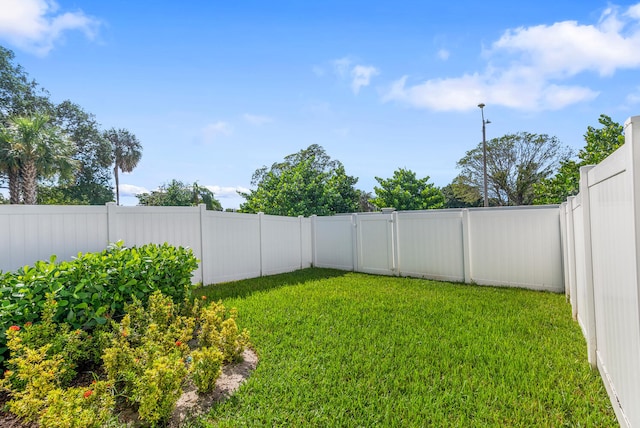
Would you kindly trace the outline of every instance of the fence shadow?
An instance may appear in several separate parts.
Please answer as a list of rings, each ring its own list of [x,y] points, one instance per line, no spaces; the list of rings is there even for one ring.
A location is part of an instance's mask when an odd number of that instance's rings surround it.
[[[231,298],[242,298],[247,297],[254,293],[278,288],[290,285],[302,284],[307,282],[343,276],[349,271],[321,268],[307,268],[292,272],[242,280],[218,284],[212,284],[198,289],[193,293],[197,297],[206,295],[208,299],[215,301]]]

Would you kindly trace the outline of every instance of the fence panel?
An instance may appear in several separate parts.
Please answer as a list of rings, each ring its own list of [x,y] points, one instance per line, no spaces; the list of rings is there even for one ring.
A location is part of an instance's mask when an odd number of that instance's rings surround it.
[[[577,320],[585,336],[588,337],[588,325],[587,294],[586,261],[584,226],[584,216],[582,202],[580,197],[575,199],[575,204],[573,208],[573,221],[575,233],[574,239],[576,272],[575,291],[571,300],[577,307]]]
[[[640,190],[638,178],[640,165],[640,117],[636,117],[636,123],[627,122],[625,132],[627,141],[623,146],[589,172],[587,181],[590,202],[593,275],[593,290],[597,363],[611,397],[620,419],[626,420],[630,426],[640,426],[640,317],[640,298],[638,279],[639,257],[638,251],[639,229],[638,209]],[[584,310],[579,303],[579,312]]]
[[[312,236],[311,229],[311,218],[300,218],[301,236],[301,268],[307,268],[312,266],[313,258]]]
[[[312,222],[314,253],[314,266],[318,267],[331,268],[345,270],[355,270],[355,259],[354,255],[355,251],[354,226],[352,216],[344,216],[322,217],[312,216]]]
[[[268,215],[262,215],[261,232],[262,274],[267,275],[293,271],[301,268],[302,261],[301,256],[301,223],[299,218]]]
[[[398,212],[398,270],[400,275],[450,281],[465,281],[464,271],[462,213],[461,209],[454,211],[438,211]]]
[[[393,231],[393,221],[392,214],[374,214],[372,215],[358,215],[356,224],[357,238],[357,270],[361,272],[385,275],[394,275],[396,270],[394,259],[395,255],[394,253],[395,249]]]
[[[478,284],[514,286],[558,292],[564,291],[561,257],[559,210],[557,206],[551,207],[521,207],[493,209],[469,209],[470,256],[472,261],[471,279]]]
[[[80,252],[87,252],[102,251],[108,243],[107,210],[105,206],[37,206],[15,205],[0,205],[0,271],[13,271],[25,265],[30,265],[39,260],[48,260],[54,253],[57,257],[58,261],[69,260]]]
[[[205,211],[203,217],[203,252],[205,256],[203,284],[211,284],[249,278],[261,276],[260,231],[260,220],[258,215],[254,214],[228,213],[209,211]]]
[[[195,256],[201,261],[202,257],[200,218],[200,207],[128,207],[109,205],[110,215],[109,238],[111,242],[122,240],[126,246],[138,246],[150,243],[155,244],[167,243],[171,245],[191,248]],[[193,277],[196,282],[203,281],[201,264],[198,269],[194,272]]]

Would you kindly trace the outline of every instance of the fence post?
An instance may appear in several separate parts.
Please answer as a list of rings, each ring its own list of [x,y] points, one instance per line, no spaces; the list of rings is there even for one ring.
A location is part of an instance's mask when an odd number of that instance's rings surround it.
[[[300,269],[303,269],[303,218],[305,218],[301,215],[298,216],[299,224],[299,244],[300,264]]]
[[[352,234],[352,257],[353,261],[352,266],[353,271],[358,272],[359,267],[358,254],[358,236],[359,232],[357,228],[358,226],[358,218],[357,214],[351,214],[351,222],[352,228],[351,226]]]
[[[313,214],[310,218],[311,226],[310,224],[311,232],[310,230],[311,236],[311,250],[312,252],[311,257],[312,263],[312,267],[316,267],[317,265],[317,256],[316,241],[317,243],[316,236],[316,227],[317,215]]]
[[[258,212],[257,215],[258,215],[259,225],[259,242],[260,264],[260,277],[264,276],[263,275],[263,250],[264,252],[263,245],[263,225],[264,213],[262,212]]]
[[[399,233],[399,219],[398,212],[394,211],[392,214],[392,235],[391,246],[393,261],[393,267],[395,271],[395,276],[400,276],[400,266]]]
[[[207,264],[206,259],[205,250],[206,246],[205,243],[205,239],[208,235],[208,229],[205,233],[206,225],[205,227],[206,221],[205,217],[206,213],[206,204],[199,204],[200,235],[200,256],[201,282],[203,286],[208,284],[205,284],[205,265]]]
[[[112,243],[117,242],[117,210],[116,212],[117,206],[115,202],[106,202],[107,216],[107,236],[108,240],[107,245]]]
[[[562,269],[563,273],[564,289],[566,298],[568,298],[569,282],[568,265],[567,242],[567,222],[566,211],[567,203],[563,202],[559,207],[560,233],[561,241]]]
[[[472,277],[471,254],[470,247],[471,243],[470,228],[470,214],[469,209],[461,209],[462,217],[462,242],[463,252],[462,256],[463,260],[464,278],[464,283],[472,283]]]
[[[587,314],[586,319],[588,361],[593,368],[597,368],[597,345],[595,311],[593,274],[592,251],[590,202],[588,176],[588,171],[594,167],[592,165],[580,167],[580,193],[582,201],[583,223],[584,242],[585,262],[585,290]]]
[[[568,247],[567,245],[568,257],[569,283],[569,292],[568,296],[572,307],[572,316],[574,320],[577,320],[578,313],[577,300],[577,288],[576,265],[576,258],[575,233],[576,233],[574,221],[574,211],[577,207],[578,201],[575,196],[572,196],[567,199],[568,209],[567,233],[568,239]]]

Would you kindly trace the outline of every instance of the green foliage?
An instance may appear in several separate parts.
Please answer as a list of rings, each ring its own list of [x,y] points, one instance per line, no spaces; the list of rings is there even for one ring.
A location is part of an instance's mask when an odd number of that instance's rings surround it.
[[[339,161],[331,159],[320,145],[314,145],[285,157],[283,162],[275,163],[269,168],[264,166],[254,172],[251,184],[257,186],[255,190],[251,190],[247,193],[239,193],[247,201],[240,206],[240,211],[253,213],[262,212],[268,214],[290,216],[330,215],[338,213],[355,212],[358,207],[358,193],[354,186],[357,182],[357,178],[347,175],[343,166]]]
[[[14,63],[15,57],[14,53],[10,50],[0,45],[0,125],[7,125],[9,117],[30,115],[35,112],[46,112],[51,109],[51,105],[48,94],[35,80],[29,78],[28,73],[18,64]]]
[[[126,248],[120,242],[99,253],[79,254],[77,258],[69,262],[55,263],[55,256],[49,262],[39,261],[32,267],[26,266],[15,272],[0,273],[0,331],[5,331],[11,324],[21,325],[38,320],[46,301],[45,295],[50,292],[58,302],[54,322],[68,322],[73,329],[88,328],[106,324],[108,317],[122,317],[126,305],[135,297],[144,303],[156,289],[180,302],[189,297],[193,288],[191,281],[192,272],[197,268],[197,261],[191,250],[187,248],[150,244],[139,247]],[[4,337],[0,334],[0,354],[4,354]]]
[[[143,422],[152,426],[163,426],[171,414],[189,375],[200,392],[210,392],[214,387],[224,361],[237,361],[248,342],[248,334],[245,329],[241,334],[236,325],[237,312],[233,308],[228,313],[221,303],[213,304],[210,309],[201,307],[200,299],[194,302],[187,298],[184,305],[176,304],[172,298],[157,290],[150,295],[146,304],[134,297],[133,302],[125,306],[125,313],[120,322],[113,321],[109,332],[101,327],[90,331],[97,339],[93,340],[83,331],[71,331],[69,324],[53,322],[57,304],[49,294],[39,324],[29,324],[23,327],[13,325],[6,331],[11,357],[0,386],[11,393],[8,410],[30,421],[37,421],[45,427],[100,427],[114,418],[114,408],[133,407]],[[86,343],[100,352],[106,379],[96,380],[89,386],[68,388],[78,363],[90,361],[93,355],[80,345]],[[196,334],[204,342],[202,331],[217,339],[214,345],[192,350],[190,344],[197,347]],[[105,334],[109,338],[105,347]]]
[[[217,379],[221,374],[224,357],[222,353],[216,347],[203,347],[191,353],[193,360],[193,366],[191,375],[194,383],[200,393],[206,393],[213,390]]]
[[[9,180],[10,198],[12,203],[35,204],[37,199],[37,179],[56,177],[60,179],[70,179],[79,165],[72,157],[76,147],[68,139],[65,133],[60,129],[52,124],[50,117],[44,114],[33,114],[29,116],[13,116],[9,118],[7,125],[0,125],[0,167],[7,172]],[[20,194],[17,194],[17,181],[21,184]]]
[[[141,206],[195,206],[201,204],[205,204],[207,210],[211,210],[222,211],[222,207],[212,191],[205,187],[197,185],[197,182],[189,186],[180,181],[174,179],[169,182],[161,186],[150,193],[145,193],[136,195]]]
[[[392,207],[398,210],[420,210],[442,208],[444,205],[444,197],[441,191],[431,183],[429,183],[429,176],[421,179],[417,178],[415,172],[402,168],[398,168],[394,173],[392,178],[386,179],[375,177],[381,187],[374,186],[376,197],[371,202],[379,208]]]
[[[181,359],[170,356],[158,356],[136,381],[136,397],[139,404],[138,412],[141,419],[150,422],[154,425],[160,422],[164,422],[169,418],[178,399],[182,393],[182,384],[187,374],[187,370],[184,363]]]
[[[111,346],[105,349],[103,358],[107,379],[115,385],[116,390],[133,402],[138,404],[140,416],[143,420],[153,423],[165,420],[169,417],[177,400],[181,394],[181,386],[187,375],[187,369],[183,359],[188,348],[185,344],[192,338],[194,327],[194,318],[178,316],[178,310],[170,297],[162,295],[158,290],[150,296],[146,309],[138,299],[126,307],[127,313],[117,327]]]
[[[568,149],[562,145],[556,137],[551,137],[545,134],[535,134],[524,132],[509,134],[487,141],[486,146],[487,170],[487,183],[489,204],[501,206],[512,205],[531,205],[534,200],[534,185],[544,179],[550,177],[562,161],[568,160],[569,154]],[[482,199],[484,185],[483,148],[481,142],[477,147],[469,151],[457,164],[461,172],[452,184],[453,193],[455,198],[471,205],[477,204],[478,196]]]
[[[112,150],[111,143],[104,137],[94,116],[86,112],[79,106],[67,100],[55,106],[52,116],[54,124],[64,131],[75,146],[75,153],[73,157],[81,167],[72,179],[62,180],[57,184],[41,184],[38,190],[38,204],[55,204],[78,205],[82,204],[101,205],[114,200],[114,196],[111,181]]]
[[[57,325],[50,320],[55,308],[55,303],[49,299],[41,324],[26,325],[23,329],[13,326],[7,330],[8,346],[11,352],[11,358],[8,363],[9,370],[5,371],[1,386],[11,392],[11,399],[8,403],[8,407],[11,412],[30,421],[39,421],[43,427],[98,427],[111,417],[114,404],[114,399],[107,383],[103,381],[94,382],[90,387],[65,389],[76,373],[75,368],[78,362],[83,360],[88,354],[79,351],[91,342],[85,342],[87,333],[76,331],[70,332],[70,326],[66,324]]]
[[[208,347],[217,349],[222,352],[224,362],[228,363],[235,362],[239,360],[244,349],[248,343],[248,333],[245,331],[240,332],[236,324],[237,312],[235,309],[231,309],[227,318],[225,308],[220,301],[217,303],[212,303],[201,311],[200,315],[201,323],[201,331],[199,335],[199,342],[202,347]]]
[[[578,161],[566,160],[562,162],[558,171],[555,176],[541,180],[535,187],[535,204],[558,204],[566,201],[567,197],[577,194],[579,190],[580,167],[588,165],[596,165],[624,144],[623,126],[615,122],[608,116],[601,114],[598,120],[603,127],[599,129],[589,126],[584,136],[586,144],[578,153]]]
[[[106,381],[94,381],[90,387],[77,387],[65,389],[58,388],[51,391],[47,396],[47,406],[41,415],[39,421],[41,426],[49,428],[102,428],[109,421],[114,419],[113,412],[115,401],[110,383]]]
[[[224,316],[226,311],[222,304],[212,304],[210,308],[201,309],[197,303],[190,308],[191,315],[180,315],[182,309],[169,298],[156,291],[150,297],[146,307],[137,299],[125,309],[127,313],[116,327],[111,346],[105,349],[103,359],[107,377],[121,394],[139,406],[139,414],[142,419],[154,424],[164,421],[169,417],[182,391],[181,387],[190,372],[199,391],[204,392],[211,390],[220,374],[223,361],[236,361],[247,344],[248,335],[245,331],[239,335],[235,321],[237,313],[232,310],[229,317]],[[192,352],[188,344],[194,336],[194,330],[200,331],[198,338],[200,349]]]
[[[95,344],[86,331],[78,329],[72,330],[70,325],[66,323],[56,323],[54,319],[57,309],[57,303],[53,298],[53,294],[48,294],[41,317],[41,321],[37,323],[26,323],[21,331],[20,337],[15,339],[14,344],[8,343],[11,354],[11,359],[6,366],[10,369],[14,368],[18,360],[24,357],[24,353],[29,349],[41,349],[46,346],[47,350],[46,355],[50,357],[56,356],[62,358],[60,367],[57,373],[57,379],[64,385],[76,376],[79,363],[92,359],[97,362],[96,354],[91,352]]]
[[[483,205],[483,199],[481,194],[477,188],[464,184],[459,176],[453,180],[453,182],[445,186],[441,190],[445,200],[444,208],[458,208],[479,207]]]

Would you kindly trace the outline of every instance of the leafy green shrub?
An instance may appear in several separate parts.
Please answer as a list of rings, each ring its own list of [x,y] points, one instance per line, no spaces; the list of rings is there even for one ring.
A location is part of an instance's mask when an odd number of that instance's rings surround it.
[[[66,389],[54,389],[48,394],[47,401],[48,406],[42,413],[39,421],[42,426],[50,428],[99,428],[104,426],[106,422],[112,419],[115,402],[110,384],[104,381],[96,381],[89,387],[77,387]]]
[[[187,374],[187,369],[182,358],[177,358],[173,355],[159,356],[153,360],[149,366],[136,381],[136,394],[134,398],[139,405],[138,413],[141,419],[149,422],[154,425],[160,422],[166,421],[171,415],[177,401],[182,393],[182,386]]]
[[[216,381],[221,374],[224,355],[216,348],[204,347],[192,352],[192,363],[193,363],[191,376],[193,381],[196,386],[199,393],[204,393],[212,391],[214,389]]]
[[[228,319],[225,315],[226,310],[220,301],[217,303],[213,302],[207,307],[202,309],[200,314],[201,326],[201,331],[199,337],[199,342],[202,347],[214,347],[220,350],[223,355],[223,362],[228,363],[238,361],[242,353],[248,342],[248,334],[246,330],[239,332],[236,322],[237,312],[235,309],[230,309]]]
[[[176,402],[182,393],[182,386],[190,374],[200,393],[211,391],[220,375],[223,362],[238,359],[248,342],[248,332],[239,333],[236,323],[237,312],[233,309],[227,312],[220,302],[203,309],[200,301],[175,304],[171,298],[156,290],[150,295],[146,304],[134,296],[132,303],[125,304],[125,314],[119,322],[111,321],[109,332],[102,326],[90,336],[82,330],[72,330],[70,324],[54,322],[57,305],[52,294],[48,294],[41,317],[43,322],[23,327],[13,325],[6,331],[11,357],[7,362],[8,369],[0,383],[13,396],[7,405],[13,413],[46,426],[57,427],[86,427],[101,426],[112,417],[113,408],[116,404],[135,407],[142,421],[153,426],[161,425],[170,417]],[[80,344],[83,337],[92,347],[102,349],[102,361],[106,379],[83,388],[67,388],[78,364],[92,360],[94,354]],[[194,337],[208,345],[192,351],[190,344],[195,347]]]
[[[89,361],[98,362],[95,356],[101,353],[95,341],[84,331],[79,329],[71,330],[70,324],[62,323],[58,324],[53,320],[57,309],[57,303],[48,292],[43,311],[41,316],[42,320],[34,325],[30,322],[24,324],[19,337],[15,334],[11,335],[13,342],[10,347],[12,359],[5,364],[10,369],[15,368],[16,362],[23,357],[26,351],[30,349],[40,349],[44,346],[48,346],[46,354],[49,357],[56,356],[60,357],[62,366],[57,375],[61,383],[65,384],[76,376],[76,370],[80,362]],[[15,325],[10,331],[19,331]]]
[[[43,309],[47,293],[52,293],[58,303],[54,321],[69,323],[73,329],[91,329],[99,325],[105,325],[109,318],[120,318],[124,313],[125,305],[135,297],[144,303],[156,289],[178,301],[190,298],[193,287],[191,281],[192,272],[197,268],[197,260],[189,248],[150,244],[129,249],[118,243],[101,252],[81,254],[72,261],[56,263],[53,255],[49,262],[39,261],[32,267],[26,266],[15,272],[0,273],[0,365],[6,356],[6,340],[3,334],[9,326],[36,322]]]

